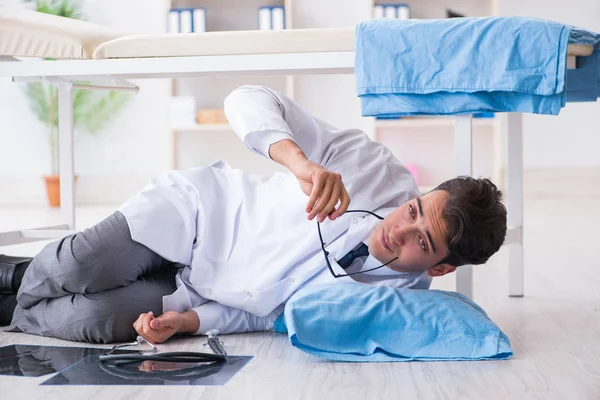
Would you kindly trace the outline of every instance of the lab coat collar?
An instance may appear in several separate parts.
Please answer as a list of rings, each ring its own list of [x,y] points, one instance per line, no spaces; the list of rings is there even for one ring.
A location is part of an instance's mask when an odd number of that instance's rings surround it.
[[[374,228],[382,221],[377,218],[367,213],[351,213],[345,215],[350,216],[350,225],[342,240],[342,244],[335,250],[331,249],[329,259],[333,270],[338,274],[346,274],[345,270],[338,264],[337,260],[339,260],[362,241],[366,245],[369,237]],[[373,212],[384,218],[396,209],[395,207],[379,208]],[[392,271],[388,268],[382,268],[381,270]],[[353,279],[349,277],[339,278],[342,279]]]

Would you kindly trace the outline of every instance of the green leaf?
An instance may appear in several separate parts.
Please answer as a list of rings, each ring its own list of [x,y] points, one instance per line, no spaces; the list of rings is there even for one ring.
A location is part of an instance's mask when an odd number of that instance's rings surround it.
[[[75,89],[73,92],[73,113],[75,126],[78,128],[82,126],[82,122],[85,118],[86,113],[87,113],[90,106],[90,103],[93,99],[94,92],[89,90]]]
[[[70,0],[36,0],[35,3],[35,11],[48,14],[64,17],[77,19],[81,18],[80,5],[78,1]],[[35,2],[33,1],[25,1],[28,2]]]
[[[91,104],[82,119],[82,126],[91,133],[97,133],[105,127],[110,120],[115,118],[119,113],[120,110],[133,99],[133,94],[125,92],[110,91],[99,98],[98,100]]]
[[[57,125],[56,121],[51,121],[51,110],[49,109],[50,97],[52,88],[45,83],[30,83],[26,84],[25,89],[26,94],[33,112],[37,115],[38,119],[43,123],[47,125]],[[56,113],[56,108],[54,111]]]

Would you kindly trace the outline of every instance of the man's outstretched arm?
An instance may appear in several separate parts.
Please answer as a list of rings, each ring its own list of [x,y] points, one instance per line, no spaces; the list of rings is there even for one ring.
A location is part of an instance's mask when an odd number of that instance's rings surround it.
[[[266,331],[272,330],[275,321],[283,310],[282,305],[270,314],[265,316],[257,316],[242,310],[222,305],[212,301],[181,313],[171,311],[156,317],[151,312],[141,314],[133,325],[137,333],[153,343],[162,343],[176,334],[191,334],[200,335],[211,329],[218,329],[220,334]]]
[[[343,214],[350,203],[350,199],[342,181],[342,175],[328,169],[325,160],[326,149],[336,137],[332,134],[324,135],[318,121],[309,113],[288,98],[277,92],[261,86],[244,86],[233,91],[225,100],[225,110],[227,117],[235,132],[250,150],[269,158],[287,168],[296,176],[304,193],[309,197],[306,208],[310,221],[316,216],[321,223],[328,217],[333,220]]]

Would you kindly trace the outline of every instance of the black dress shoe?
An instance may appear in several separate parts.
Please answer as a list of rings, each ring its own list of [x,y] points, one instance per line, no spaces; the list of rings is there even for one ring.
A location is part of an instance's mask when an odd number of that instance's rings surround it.
[[[12,288],[12,284],[14,272],[17,266],[27,265],[31,262],[32,258],[28,257],[19,257],[4,255],[0,255],[0,294],[13,294]]]

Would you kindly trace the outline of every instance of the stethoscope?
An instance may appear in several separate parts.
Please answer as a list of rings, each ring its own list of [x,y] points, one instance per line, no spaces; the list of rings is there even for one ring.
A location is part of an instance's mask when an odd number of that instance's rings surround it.
[[[141,336],[137,336],[134,342],[115,345],[107,352],[99,356],[100,366],[103,370],[112,374],[127,378],[195,379],[212,374],[221,369],[220,364],[227,362],[227,354],[223,347],[223,343],[219,338],[217,329],[206,332],[209,340],[203,345],[210,348],[215,353],[191,352],[158,352],[158,348]],[[173,371],[145,372],[125,367],[127,365],[145,361],[151,361],[181,363],[192,363],[197,365]],[[147,344],[151,349],[142,351],[115,353],[116,350],[126,347],[139,347]]]

